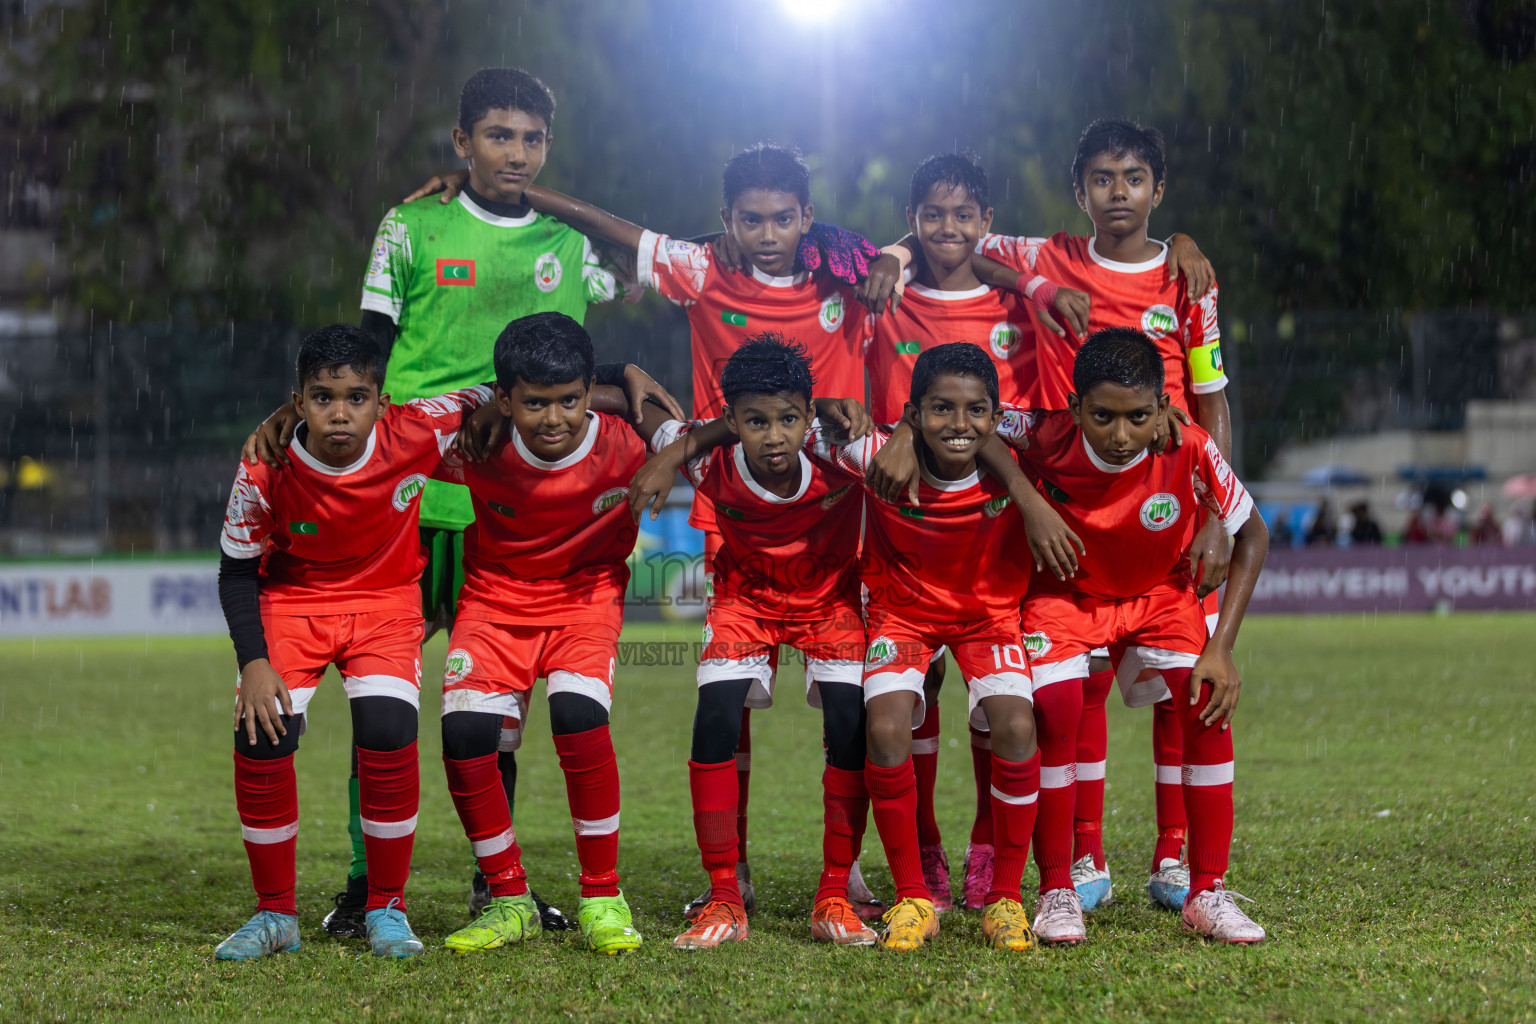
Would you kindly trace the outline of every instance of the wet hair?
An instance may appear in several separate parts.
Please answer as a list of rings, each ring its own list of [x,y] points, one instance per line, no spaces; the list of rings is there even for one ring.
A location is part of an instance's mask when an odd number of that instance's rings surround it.
[[[996,367],[990,356],[974,343],[957,342],[937,346],[922,351],[913,368],[910,392],[910,402],[917,406],[939,376],[972,376],[981,380],[994,407],[999,405],[999,385]]]
[[[489,111],[503,109],[523,112],[543,120],[547,129],[551,128],[555,106],[554,96],[538,78],[519,68],[485,68],[478,71],[467,80],[462,88],[459,107],[458,123],[463,132],[472,132],[474,124],[486,116]]]
[[[723,176],[723,200],[728,211],[743,192],[754,189],[794,194],[802,208],[810,203],[810,171],[798,150],[760,142],[732,158],[726,165]]]
[[[1100,383],[1109,383],[1133,390],[1147,390],[1158,396],[1162,394],[1165,381],[1163,360],[1155,343],[1139,330],[1121,326],[1101,329],[1090,334],[1077,353],[1073,369],[1073,387],[1079,400]]]
[[[734,407],[742,396],[753,394],[773,395],[782,394],[802,395],[809,407],[812,399],[814,379],[809,353],[803,345],[790,342],[777,332],[767,331],[748,338],[730,357],[721,373],[720,384],[725,403]]]
[[[1071,171],[1074,190],[1081,189],[1089,161],[1103,152],[1118,158],[1130,155],[1145,163],[1152,174],[1154,186],[1164,181],[1166,169],[1166,151],[1163,135],[1155,128],[1146,128],[1132,121],[1100,118],[1090,123],[1080,137]]]
[[[344,323],[335,323],[317,329],[304,338],[299,348],[295,367],[298,386],[301,392],[308,381],[318,378],[323,371],[337,371],[349,369],[368,379],[382,392],[384,386],[386,357],[374,338],[357,326]]]
[[[922,161],[915,170],[911,180],[909,204],[914,213],[935,185],[942,184],[963,189],[979,206],[983,213],[991,207],[989,179],[986,171],[974,154],[966,152],[932,156]]]
[[[595,365],[594,351],[589,334],[580,324],[566,314],[551,311],[537,313],[511,321],[496,339],[493,358],[496,381],[503,391],[510,392],[519,379],[530,384],[545,386],[559,384],[579,379],[590,386],[593,380]]]

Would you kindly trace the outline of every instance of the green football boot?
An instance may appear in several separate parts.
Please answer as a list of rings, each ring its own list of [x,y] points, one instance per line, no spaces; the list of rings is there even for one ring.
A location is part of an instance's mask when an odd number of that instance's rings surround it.
[[[531,893],[525,892],[516,896],[492,898],[481,914],[472,924],[449,935],[444,941],[445,947],[460,952],[495,949],[508,944],[529,941],[541,936],[542,928],[539,913]]]
[[[615,955],[636,949],[641,945],[642,936],[634,927],[630,908],[621,893],[613,897],[580,898],[578,909],[578,921],[580,930],[589,947],[595,952],[611,955]]]

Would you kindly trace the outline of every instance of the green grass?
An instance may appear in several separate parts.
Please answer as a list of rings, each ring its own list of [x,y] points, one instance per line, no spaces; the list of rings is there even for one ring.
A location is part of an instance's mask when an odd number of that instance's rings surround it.
[[[1255,949],[1215,948],[1180,934],[1174,916],[1150,909],[1142,888],[1153,828],[1148,714],[1112,706],[1107,840],[1119,901],[1091,917],[1087,946],[1012,956],[980,948],[977,914],[950,913],[931,948],[909,957],[812,946],[805,927],[819,862],[819,724],[787,670],[779,708],[756,715],[751,854],[759,902],[748,943],[707,953],[672,952],[678,908],[703,878],[692,838],[685,765],[694,691],[691,666],[621,670],[613,726],[625,791],[620,868],[647,945],[628,958],[594,958],[572,939],[550,936],[533,946],[459,958],[435,949],[413,962],[378,962],[359,943],[328,940],[318,925],[344,875],[347,720],[339,685],[330,680],[315,703],[300,755],[302,952],[252,964],[214,963],[212,946],[248,916],[252,897],[232,799],[229,719],[234,668],[227,644],[216,639],[0,643],[0,1020],[152,1019],[383,1020],[1014,1020],[1111,1021],[1530,1020],[1536,995],[1533,958],[1536,677],[1532,656],[1536,616],[1468,616],[1251,620],[1239,655],[1248,682],[1237,724],[1237,827],[1229,885],[1249,896],[1271,939]],[[423,800],[411,889],[411,920],[430,947],[463,922],[469,858],[440,770],[434,685],[423,698]],[[518,825],[532,882],[543,894],[573,911],[576,871],[564,794],[543,711],[537,707],[521,761]],[[973,802],[962,695],[952,683],[946,694],[938,808],[953,862],[959,862]],[[696,629],[632,626],[627,639],[696,640]],[[877,891],[890,886],[871,825],[864,860]],[[445,644],[430,644],[425,664],[440,666]]]

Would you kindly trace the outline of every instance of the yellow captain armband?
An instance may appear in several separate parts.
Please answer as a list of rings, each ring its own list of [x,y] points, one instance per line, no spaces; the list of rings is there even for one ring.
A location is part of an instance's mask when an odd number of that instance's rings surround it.
[[[1188,353],[1189,380],[1192,390],[1197,393],[1207,393],[1219,390],[1225,386],[1227,382],[1222,359],[1219,338],[1209,344],[1190,349]]]

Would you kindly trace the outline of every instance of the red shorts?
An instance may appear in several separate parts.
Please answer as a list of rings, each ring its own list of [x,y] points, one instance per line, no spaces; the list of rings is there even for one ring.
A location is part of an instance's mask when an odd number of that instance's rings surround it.
[[[611,707],[616,650],[621,627],[620,622],[582,622],[565,626],[517,625],[460,618],[453,627],[443,683],[442,714],[463,711],[498,714],[521,723],[525,716],[529,693],[539,677],[547,679],[546,694],[575,693],[592,698],[606,709]],[[503,749],[508,749],[504,728]]]
[[[1099,598],[1065,590],[1031,590],[1024,603],[1025,630],[1024,642],[1029,652],[1036,688],[1088,676],[1089,651],[1107,646],[1125,704],[1134,708],[1154,703],[1169,696],[1160,669],[1193,667],[1208,638],[1202,606],[1192,591],[1158,591],[1148,595],[1118,600]]]
[[[294,713],[304,712],[328,666],[334,663],[340,671],[348,698],[391,695],[419,708],[420,670],[420,646],[423,636],[423,623],[418,611],[382,610],[333,615],[297,615],[275,614],[263,607],[262,620],[269,651],[269,660],[288,688]]]
[[[1030,667],[1022,645],[1017,614],[958,623],[919,623],[878,605],[870,604],[866,631],[868,642],[863,669],[865,701],[889,692],[907,691],[921,699],[925,674],[936,651],[947,645],[968,687],[970,722],[982,731],[990,728],[979,701],[990,696],[1017,696],[1031,701],[1033,690]],[[923,713],[922,700],[914,701],[913,729],[921,724]]]
[[[762,709],[772,706],[779,644],[787,645],[801,652],[806,661],[806,699],[812,707],[821,707],[817,682],[840,682],[857,686],[862,684],[865,635],[863,619],[857,606],[837,606],[824,620],[792,621],[754,615],[752,606],[737,601],[711,604],[704,630],[704,643],[696,678],[699,686],[727,679],[753,679],[745,706]]]

